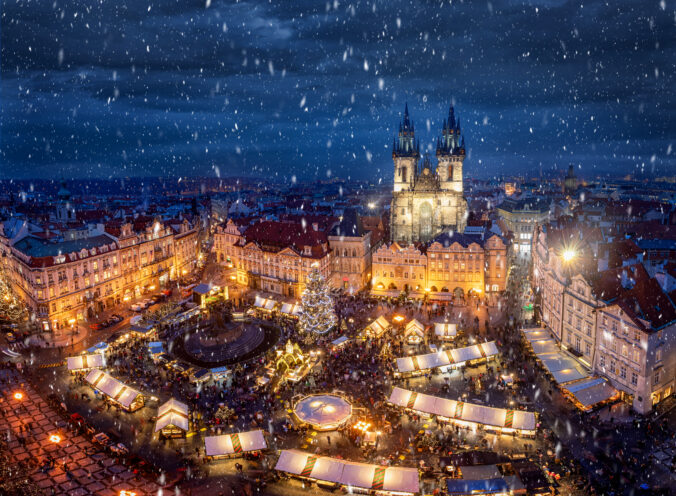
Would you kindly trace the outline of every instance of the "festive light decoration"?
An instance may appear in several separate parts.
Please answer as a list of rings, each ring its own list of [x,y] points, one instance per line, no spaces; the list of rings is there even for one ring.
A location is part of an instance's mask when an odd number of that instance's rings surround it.
[[[329,287],[319,271],[318,266],[314,265],[308,276],[306,288],[301,298],[301,307],[299,315],[299,326],[301,331],[305,333],[308,337],[314,334],[324,334],[336,326],[337,321],[334,309],[333,300],[329,292]]]
[[[17,296],[12,287],[11,282],[5,271],[3,264],[0,261],[0,316],[14,322],[22,321],[26,311],[26,307],[18,296]]]

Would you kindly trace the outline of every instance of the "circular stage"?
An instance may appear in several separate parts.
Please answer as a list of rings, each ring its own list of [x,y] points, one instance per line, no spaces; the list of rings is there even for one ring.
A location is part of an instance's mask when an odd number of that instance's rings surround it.
[[[307,396],[300,400],[294,407],[294,413],[299,420],[310,425],[315,429],[319,431],[326,431],[338,429],[348,421],[352,413],[352,406],[347,400],[340,396],[333,394],[320,394]]]
[[[277,327],[267,323],[259,322],[206,322],[200,327],[181,336],[174,340],[174,348],[176,353],[186,360],[201,367],[210,368],[246,361],[259,355],[275,345],[279,337],[279,331]]]

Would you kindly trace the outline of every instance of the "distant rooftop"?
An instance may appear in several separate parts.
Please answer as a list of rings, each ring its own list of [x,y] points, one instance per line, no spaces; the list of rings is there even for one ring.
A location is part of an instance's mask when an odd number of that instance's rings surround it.
[[[56,256],[69,253],[81,251],[83,249],[89,250],[96,247],[109,244],[114,241],[109,236],[103,235],[99,235],[93,237],[82,239],[64,241],[56,243],[30,236],[24,238],[14,245],[16,249],[29,256],[37,258]]]

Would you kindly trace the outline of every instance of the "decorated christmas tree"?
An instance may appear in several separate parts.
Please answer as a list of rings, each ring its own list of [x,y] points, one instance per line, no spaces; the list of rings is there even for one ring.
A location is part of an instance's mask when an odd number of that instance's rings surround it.
[[[318,266],[314,265],[307,279],[307,283],[301,299],[301,308],[299,316],[299,325],[301,332],[305,333],[304,340],[314,339],[315,335],[326,333],[336,325],[337,321],[334,311],[334,307],[333,300],[330,294],[328,285],[320,273]]]
[[[14,291],[6,272],[0,263],[0,318],[8,319],[13,322],[19,322],[26,316],[26,308],[24,304]]]

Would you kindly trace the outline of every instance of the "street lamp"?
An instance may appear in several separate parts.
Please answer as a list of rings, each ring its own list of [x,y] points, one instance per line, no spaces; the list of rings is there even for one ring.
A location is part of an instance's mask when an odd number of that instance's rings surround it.
[[[567,249],[563,251],[562,257],[564,261],[565,262],[569,262],[573,260],[577,255],[576,251],[573,249]]]
[[[17,401],[21,401],[23,398],[23,393],[21,392],[15,392],[13,396]]]
[[[53,443],[58,444],[62,439],[60,435],[56,434],[52,434],[49,438],[49,440]]]

